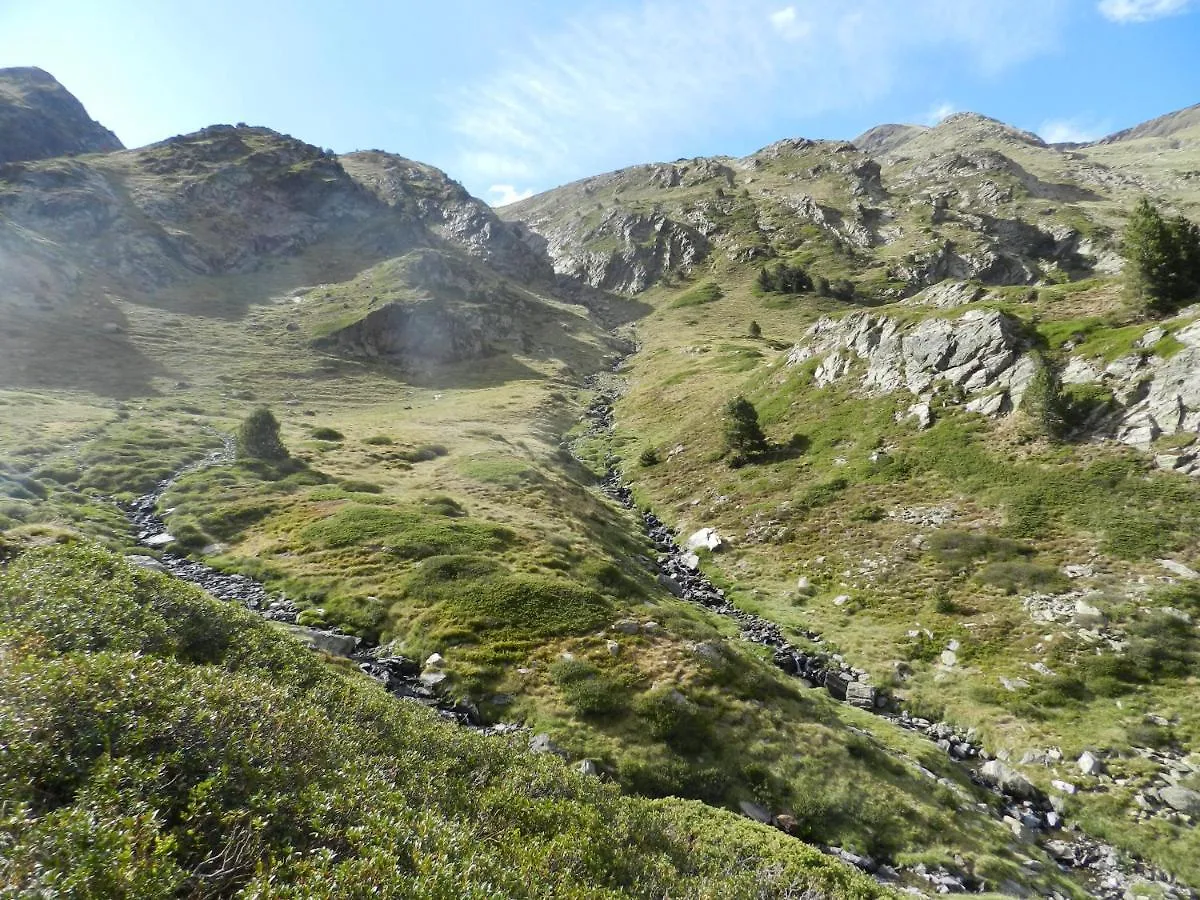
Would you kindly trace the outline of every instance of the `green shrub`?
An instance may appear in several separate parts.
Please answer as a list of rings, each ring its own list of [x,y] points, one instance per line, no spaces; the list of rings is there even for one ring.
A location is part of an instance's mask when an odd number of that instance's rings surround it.
[[[339,431],[330,427],[317,427],[312,430],[311,437],[316,440],[336,442],[344,440],[344,435]]]
[[[582,716],[596,718],[612,717],[627,710],[629,702],[628,688],[618,680],[602,673],[594,666],[581,660],[559,660],[550,667],[550,675],[561,691],[566,702]]]
[[[639,696],[634,705],[634,712],[644,723],[652,736],[665,742],[680,753],[696,753],[704,749],[711,738],[711,722],[703,710],[677,690],[669,687],[659,687]]]
[[[1023,560],[1010,560],[988,563],[974,576],[980,583],[997,587],[1009,595],[1025,589],[1051,593],[1065,589],[1068,580],[1056,568],[1037,564]]]
[[[245,419],[239,429],[237,437],[238,451],[244,456],[271,461],[286,459],[289,455],[280,438],[278,422],[267,407],[259,407]]]
[[[362,440],[364,444],[375,446],[388,446],[393,444],[394,442],[391,437],[384,435],[373,435]]]
[[[349,479],[340,482],[339,487],[344,491],[354,493],[359,493],[382,494],[384,490],[382,486],[371,482],[360,480]]]
[[[639,459],[639,464],[643,467],[653,467],[661,462],[657,449],[653,447],[647,447],[640,452]]]
[[[325,900],[350,895],[386,897],[619,896],[785,898],[800,892],[843,900],[884,895],[869,879],[775,831],[701,804],[628,798],[611,785],[576,774],[556,758],[519,753],[510,744],[453,727],[418,705],[400,703],[357,672],[337,672],[257,617],[165,576],[133,569],[112,554],[84,546],[28,550],[0,574],[0,797],[0,878],[10,895],[109,898],[268,896]],[[703,775],[678,762],[679,785]]]

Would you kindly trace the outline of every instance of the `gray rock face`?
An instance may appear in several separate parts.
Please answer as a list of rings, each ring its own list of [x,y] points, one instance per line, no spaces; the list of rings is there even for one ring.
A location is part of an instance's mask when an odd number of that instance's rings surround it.
[[[1036,794],[1036,789],[1024,776],[1001,761],[994,759],[985,763],[979,770],[980,777],[986,782],[1015,797],[1026,799],[1032,799]]]
[[[651,286],[667,273],[688,272],[709,254],[710,242],[694,227],[658,214],[648,215],[630,212],[618,207],[607,212],[594,227],[581,226],[581,231],[569,226],[542,232],[537,223],[527,223],[531,229],[545,237],[547,250],[557,273],[579,279],[595,288],[623,293],[637,293]]]
[[[123,145],[112,132],[90,118],[82,104],[48,73],[36,68],[0,68],[0,165],[11,162],[45,159],[69,155],[114,151],[123,149]]]
[[[285,625],[286,629],[311,648],[318,651],[341,657],[348,658],[353,654],[358,644],[358,638],[348,635],[340,635],[296,625]]]
[[[434,167],[380,151],[364,151],[339,157],[342,166],[350,176],[393,208],[416,217],[436,233],[467,250],[471,255],[486,262],[498,271],[528,281],[552,281],[554,273],[544,249],[520,225],[503,221],[488,204],[472,196],[458,183]]]
[[[973,309],[957,319],[929,319],[910,327],[894,319],[858,312],[842,319],[822,318],[810,330],[806,340],[791,351],[787,360],[791,366],[816,358],[821,358],[814,377],[818,384],[830,384],[846,378],[852,371],[861,372],[859,386],[866,394],[886,394],[904,390],[918,396],[930,393],[941,383],[961,388],[969,399],[968,410],[1004,412],[1018,405],[1037,368],[1033,360],[1025,355],[1026,344],[1018,322],[998,311]],[[865,363],[865,372],[851,364],[857,361]]]
[[[864,709],[875,709],[876,692],[875,688],[867,684],[855,681],[847,684],[845,690],[845,699],[850,705]]]
[[[1159,790],[1158,795],[1162,802],[1176,811],[1195,816],[1200,816],[1200,793],[1177,785],[1170,785]]]

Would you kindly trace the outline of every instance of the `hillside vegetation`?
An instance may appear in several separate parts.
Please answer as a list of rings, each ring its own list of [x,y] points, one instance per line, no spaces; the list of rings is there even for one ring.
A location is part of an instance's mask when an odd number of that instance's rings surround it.
[[[697,803],[635,800],[596,780],[573,773],[553,755],[531,756],[500,740],[464,732],[420,708],[401,704],[355,673],[336,670],[253,616],[160,574],[145,572],[98,548],[76,544],[21,552],[0,574],[0,805],[0,884],[6,896],[137,897],[625,897],[790,897],[869,898],[883,895],[869,880],[780,834]]]
[[[216,126],[139,149],[27,160],[0,168],[0,516],[7,562],[0,578],[0,882],[12,896],[435,896],[866,897],[888,891],[835,856],[901,889],[1055,897],[1185,897],[1200,881],[1200,723],[1193,705],[1200,654],[1200,318],[1190,296],[1157,305],[1130,267],[1129,213],[1141,199],[1181,236],[1200,216],[1195,125],[1183,114],[1092,146],[1059,148],[985,117],[962,114],[935,128],[884,126],[851,143],[783,140],[748,157],[683,160],[595,176],[494,212],[437,169],[377,150],[339,156],[262,127]],[[668,575],[680,565],[855,683],[857,704],[835,682],[795,677],[795,661]],[[484,735],[391,694],[358,669],[388,660],[411,673],[403,690],[479,723],[521,726]],[[162,528],[132,527],[126,504],[152,492]],[[678,553],[647,532],[651,511],[678,531]],[[151,567],[164,565],[213,589],[216,600]],[[989,788],[985,759],[1022,793]],[[338,651],[332,658],[307,651],[292,635]]]

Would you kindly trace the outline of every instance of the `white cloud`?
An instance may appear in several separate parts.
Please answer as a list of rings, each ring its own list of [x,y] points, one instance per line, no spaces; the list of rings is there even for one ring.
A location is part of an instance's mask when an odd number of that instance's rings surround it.
[[[1098,7],[1101,14],[1112,21],[1124,24],[1146,22],[1180,14],[1187,11],[1193,4],[1193,0],[1100,0]]]
[[[790,40],[797,40],[809,36],[812,32],[812,26],[809,22],[799,19],[794,5],[771,12],[768,18],[773,28],[784,38]]]
[[[846,0],[794,0],[781,8],[779,0],[644,0],[632,7],[573,18],[557,32],[531,36],[525,46],[513,46],[500,68],[446,99],[459,140],[456,171],[469,183],[549,185],[607,168],[701,152],[705,139],[757,130],[773,119],[796,122],[791,130],[800,137],[805,119],[819,114],[852,110],[888,95],[899,84],[913,81],[932,57],[941,65],[994,76],[1057,45],[1072,0]]]
[[[921,119],[921,123],[930,126],[935,126],[951,115],[959,111],[956,105],[950,102],[942,102],[930,108]]]
[[[1106,127],[1081,122],[1075,119],[1047,120],[1037,130],[1038,135],[1049,144],[1066,143],[1089,143],[1102,137],[1109,132]]]
[[[511,184],[495,184],[488,188],[488,193],[491,205],[497,207],[504,206],[533,196],[533,189],[528,189],[520,191]]]

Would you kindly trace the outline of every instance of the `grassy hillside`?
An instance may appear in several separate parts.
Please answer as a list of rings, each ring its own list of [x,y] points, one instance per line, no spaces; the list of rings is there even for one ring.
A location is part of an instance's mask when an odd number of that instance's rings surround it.
[[[1144,810],[1137,796],[1173,780],[1195,789],[1200,722],[1195,715],[1197,584],[1163,567],[1160,558],[1195,565],[1200,558],[1200,486],[1193,478],[1155,470],[1147,454],[1112,443],[1050,441],[1026,412],[995,420],[964,411],[950,393],[935,397],[936,421],[925,431],[906,413],[914,398],[905,391],[874,396],[859,387],[866,364],[855,362],[844,381],[822,386],[813,375],[820,358],[790,366],[788,354],[820,316],[853,313],[855,305],[808,295],[763,295],[747,274],[720,280],[720,299],[702,306],[679,303],[697,288],[656,291],[656,312],[638,324],[642,350],[632,362],[628,393],[618,405],[614,450],[639,502],[656,510],[685,533],[715,527],[727,544],[703,564],[743,607],[789,627],[797,642],[814,629],[918,714],[977,728],[989,750],[1019,764],[1030,779],[1052,793],[1052,780],[1076,783],[1080,792],[1065,799],[1068,812],[1093,832],[1195,882],[1196,834],[1188,816]],[[1033,302],[990,301],[1060,344],[1059,334],[1077,332],[1079,307],[1104,308],[1112,286],[1099,283],[1068,293],[1042,289]],[[798,448],[731,469],[720,429],[721,406],[738,393],[755,403],[767,436],[776,446]],[[1090,327],[1085,350],[1123,355],[1150,324],[1126,327],[1119,317]],[[1085,750],[1102,753],[1108,764],[1104,777],[1081,777],[1074,760]],[[896,304],[874,310],[899,320],[964,313],[970,306],[939,313]],[[1178,774],[1163,768],[1163,755],[1183,762]],[[752,320],[760,324],[761,338],[747,334]],[[1077,597],[1094,610],[1078,614]],[[648,449],[662,462],[643,464]],[[813,589],[797,591],[802,576]]]
[[[555,756],[531,756],[502,739],[484,738],[443,723],[424,709],[399,703],[356,675],[331,668],[259,619],[161,575],[129,567],[117,556],[83,543],[29,550],[9,561],[0,576],[0,804],[0,881],[7,896],[52,894],[84,898],[189,896],[300,897],[793,897],[865,898],[883,895],[868,879],[777,832],[695,803],[630,799],[594,778],[572,773]]]
[[[2,578],[0,749],[5,884],[14,894],[280,896],[873,896],[877,888],[813,852],[814,843],[898,870],[898,885],[930,894],[944,875],[1005,895],[1082,897],[1097,886],[1054,862],[1050,831],[1037,836],[934,742],[786,675],[728,619],[670,593],[637,514],[608,500],[597,484],[614,460],[638,502],[688,533],[715,526],[725,544],[698,564],[739,606],[780,624],[799,648],[827,651],[862,669],[892,707],[961,726],[1052,798],[1059,816],[1192,884],[1200,883],[1193,815],[1159,801],[1160,788],[1200,789],[1196,690],[1200,483],[1185,474],[1197,436],[1188,364],[1198,359],[1193,310],[1152,322],[1120,289],[1117,236],[1129,200],[1147,190],[1173,209],[1193,209],[1188,142],[1153,166],[1138,163],[1158,134],[1067,152],[980,116],[957,116],[935,129],[887,129],[863,144],[784,140],[749,157],[637,167],[564,187],[507,209],[507,224],[436,169],[376,151],[339,158],[267,129],[218,127],[135,151],[24,164],[0,172],[0,346],[0,525],[15,556]],[[321,660],[261,621],[121,561],[141,548],[118,506],[186,468],[159,503],[175,552],[257,581],[295,606],[300,624],[352,634],[384,655],[440,656],[443,700],[473,705],[482,721],[523,723],[530,733],[486,740],[393,699],[346,661]],[[193,469],[262,404],[279,418],[288,461],[225,460]],[[736,460],[724,447],[721,411],[738,394],[755,404],[770,447]],[[1162,423],[1126,446],[1096,424],[1112,408],[1151,396]],[[599,384],[620,395],[611,434],[583,417]],[[884,365],[871,353],[918,328],[927,349]],[[969,330],[989,356],[982,375],[958,357]],[[544,734],[567,761],[524,753],[531,734]],[[1075,760],[1086,749],[1102,759],[1103,773],[1084,775]],[[921,381],[921,367],[945,364],[962,378]]]

